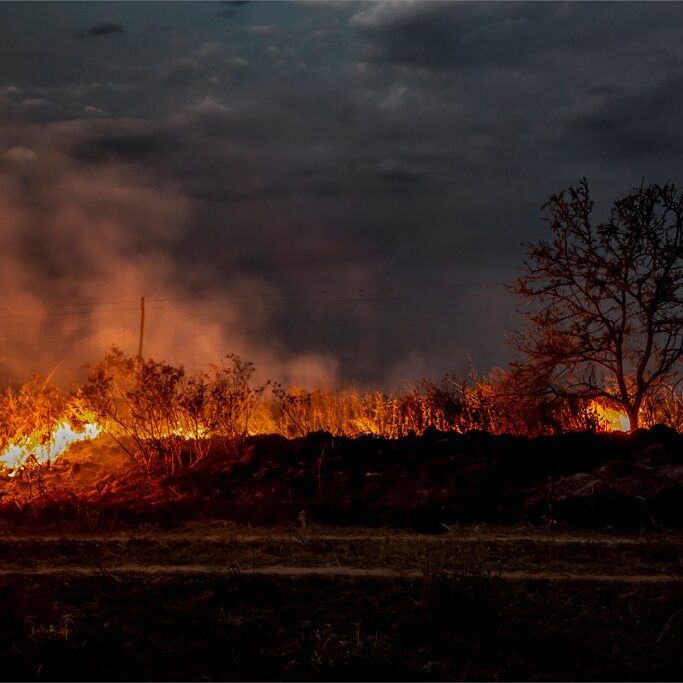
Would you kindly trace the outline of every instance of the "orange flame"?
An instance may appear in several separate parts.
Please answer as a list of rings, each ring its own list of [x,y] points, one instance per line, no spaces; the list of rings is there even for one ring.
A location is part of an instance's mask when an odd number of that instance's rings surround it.
[[[630,431],[630,418],[624,413],[614,409],[606,407],[594,400],[590,405],[590,409],[596,413],[599,421],[599,428],[604,431],[619,431],[626,432]]]
[[[16,471],[24,465],[29,458],[34,458],[40,465],[54,460],[64,453],[73,443],[95,439],[101,432],[101,426],[94,422],[86,422],[81,429],[77,431],[67,420],[63,420],[56,425],[47,443],[43,440],[39,434],[35,433],[19,439],[11,439],[8,445],[0,455],[0,466]]]

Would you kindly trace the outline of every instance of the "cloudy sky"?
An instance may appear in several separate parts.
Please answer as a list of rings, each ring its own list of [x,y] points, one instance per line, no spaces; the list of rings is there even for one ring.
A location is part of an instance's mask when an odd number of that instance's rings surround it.
[[[600,204],[640,182],[680,182],[683,154],[683,4],[502,3],[158,2],[150,3],[0,3],[0,383],[34,369],[46,372],[60,362],[64,374],[97,356],[113,342],[135,353],[140,295],[147,297],[146,352],[193,366],[234,351],[255,361],[264,373],[290,381],[395,385],[421,376],[486,369],[509,360],[504,331],[519,325],[514,303],[504,289],[523,261],[523,243],[545,234],[540,208],[547,195],[586,175]]]

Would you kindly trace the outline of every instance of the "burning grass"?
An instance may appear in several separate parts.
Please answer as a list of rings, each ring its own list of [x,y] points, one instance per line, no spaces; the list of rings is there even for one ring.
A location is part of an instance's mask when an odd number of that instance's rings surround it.
[[[628,417],[611,407],[596,401],[530,399],[516,395],[509,376],[498,370],[472,383],[449,375],[439,382],[423,381],[401,393],[317,389],[310,391],[269,383],[253,385],[253,366],[232,355],[203,372],[192,375],[167,363],[128,357],[114,348],[90,373],[86,383],[66,394],[51,384],[34,380],[17,389],[9,388],[0,397],[0,464],[12,471],[53,462],[75,442],[91,440],[104,433],[116,441],[132,463],[143,472],[170,475],[183,468],[192,468],[206,456],[212,439],[221,438],[236,454],[247,435],[279,434],[288,438],[301,437],[318,430],[349,437],[368,435],[394,439],[432,429],[462,433],[475,429],[492,433],[532,436],[583,430],[628,431]],[[665,423],[678,430],[683,424],[683,403],[679,394],[672,389],[652,398],[642,411],[645,424]]]
[[[500,521],[557,517],[565,485],[579,498],[592,486],[610,510],[594,509],[595,524],[611,523],[620,504],[629,525],[648,523],[652,513],[636,499],[649,497],[644,488],[656,486],[657,495],[678,485],[678,475],[650,475],[647,482],[625,484],[624,493],[609,489],[615,474],[606,476],[592,469],[626,457],[639,441],[600,440],[600,432],[624,430],[623,414],[596,402],[540,402],[513,396],[507,375],[499,371],[471,383],[448,377],[437,383],[425,381],[401,393],[317,390],[309,391],[272,384],[254,384],[254,367],[232,355],[202,373],[190,374],[167,363],[131,358],[114,349],[90,373],[87,382],[67,393],[46,382],[34,381],[0,395],[0,461],[5,469],[0,481],[0,511],[5,518],[43,520],[75,517],[96,525],[104,519],[125,518],[140,521],[166,517],[177,521],[202,515],[280,521],[294,517],[303,510],[333,521],[392,523],[439,526],[443,522],[500,517]],[[677,429],[683,424],[680,396],[674,390],[654,397],[642,410],[645,424],[665,422]],[[674,467],[672,437],[666,436],[666,467]],[[551,493],[557,499],[552,511],[540,512]],[[562,484],[564,475],[589,478],[591,483],[578,479]],[[657,433],[645,445],[660,448]],[[587,517],[581,505],[569,517]],[[573,437],[573,432],[586,432],[584,442]],[[537,438],[555,434],[552,444]],[[538,458],[547,460],[539,476]],[[612,453],[615,444],[623,451]]]

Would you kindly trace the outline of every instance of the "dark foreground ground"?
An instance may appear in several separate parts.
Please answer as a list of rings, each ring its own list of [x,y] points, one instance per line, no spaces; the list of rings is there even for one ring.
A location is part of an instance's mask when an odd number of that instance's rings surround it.
[[[5,535],[0,542],[0,676],[6,680],[662,680],[683,680],[683,538],[678,535],[615,536],[577,533],[551,534],[530,529],[453,529],[438,536],[379,529],[317,527],[301,523],[297,528],[255,529],[218,524],[186,526],[170,532],[152,528],[105,534]]]

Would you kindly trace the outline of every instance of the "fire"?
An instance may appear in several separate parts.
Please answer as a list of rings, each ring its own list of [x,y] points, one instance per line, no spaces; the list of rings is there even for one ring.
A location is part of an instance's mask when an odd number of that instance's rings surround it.
[[[94,422],[86,422],[82,428],[77,430],[66,420],[62,420],[57,425],[50,436],[49,440],[45,441],[39,434],[35,433],[20,439],[11,439],[8,445],[0,455],[0,466],[16,471],[24,465],[28,459],[33,458],[40,464],[53,461],[65,452],[73,443],[95,439],[102,430],[101,426]]]
[[[209,438],[210,435],[206,429],[201,426],[195,429],[192,429],[181,426],[176,426],[162,432],[164,437],[179,437],[184,439],[199,440]]]
[[[625,413],[602,405],[598,401],[593,401],[589,408],[596,413],[600,424],[600,429],[607,431],[621,431],[626,432],[630,431],[630,419]]]

